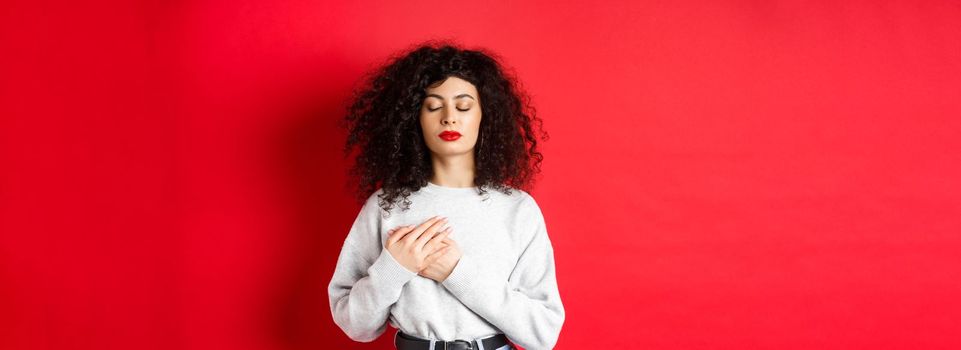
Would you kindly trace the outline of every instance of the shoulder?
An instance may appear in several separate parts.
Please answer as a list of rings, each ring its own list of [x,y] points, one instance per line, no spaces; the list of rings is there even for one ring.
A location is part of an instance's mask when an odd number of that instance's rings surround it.
[[[535,197],[526,191],[516,188],[512,188],[510,215],[512,224],[512,231],[517,233],[516,239],[524,244],[528,244],[547,235],[546,228],[546,223],[541,209]]]
[[[381,197],[384,192],[383,188],[379,188],[371,194],[370,194],[364,202],[360,210],[360,215],[363,215],[366,219],[370,220],[376,218],[381,215],[383,215],[383,210],[380,204],[381,201]]]
[[[518,188],[506,185],[504,189],[492,188],[485,188],[491,198],[495,199],[495,201],[505,205],[518,207],[523,206],[528,206],[536,203],[531,195],[527,192]]]
[[[384,193],[384,189],[382,188],[378,188],[378,189],[368,196],[367,201],[366,199],[365,205],[375,204],[373,205],[375,205],[379,203],[380,198],[383,194]]]
[[[535,198],[528,192],[518,188],[508,186],[510,194],[506,194],[499,191],[494,191],[499,198],[497,198],[511,214],[508,214],[521,224],[535,224],[543,221],[543,217],[540,206]]]
[[[516,188],[511,187],[511,191],[515,193],[512,196],[521,209],[532,211],[536,211],[540,215],[540,208],[535,198],[529,193],[523,190]]]

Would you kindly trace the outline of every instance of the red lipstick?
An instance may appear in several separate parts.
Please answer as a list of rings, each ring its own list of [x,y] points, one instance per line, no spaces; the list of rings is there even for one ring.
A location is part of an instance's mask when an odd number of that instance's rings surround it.
[[[454,141],[460,138],[461,134],[455,131],[445,131],[437,135],[441,138],[446,141]]]

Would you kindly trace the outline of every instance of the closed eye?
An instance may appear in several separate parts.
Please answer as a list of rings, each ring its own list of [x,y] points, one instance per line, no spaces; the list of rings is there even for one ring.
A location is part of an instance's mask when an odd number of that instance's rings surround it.
[[[428,111],[433,112],[438,110],[444,107],[439,107],[432,109],[428,108]],[[463,109],[457,108],[458,111],[469,111],[470,109],[471,108],[465,109]]]

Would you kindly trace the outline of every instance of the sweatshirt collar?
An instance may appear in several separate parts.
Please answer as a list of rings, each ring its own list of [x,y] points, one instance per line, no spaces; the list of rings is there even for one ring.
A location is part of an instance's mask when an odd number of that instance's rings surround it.
[[[425,192],[436,194],[452,195],[477,194],[477,186],[469,187],[450,187],[437,185],[429,181],[428,181],[426,186],[422,188]]]

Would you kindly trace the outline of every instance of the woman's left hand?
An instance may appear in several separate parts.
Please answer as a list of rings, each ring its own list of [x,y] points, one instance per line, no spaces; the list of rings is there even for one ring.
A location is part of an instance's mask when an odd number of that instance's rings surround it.
[[[462,253],[455,241],[448,237],[442,241],[448,245],[445,249],[440,249],[433,254],[441,254],[441,256],[432,263],[422,270],[418,272],[419,275],[436,281],[439,283],[444,281],[450,274],[462,256]]]

